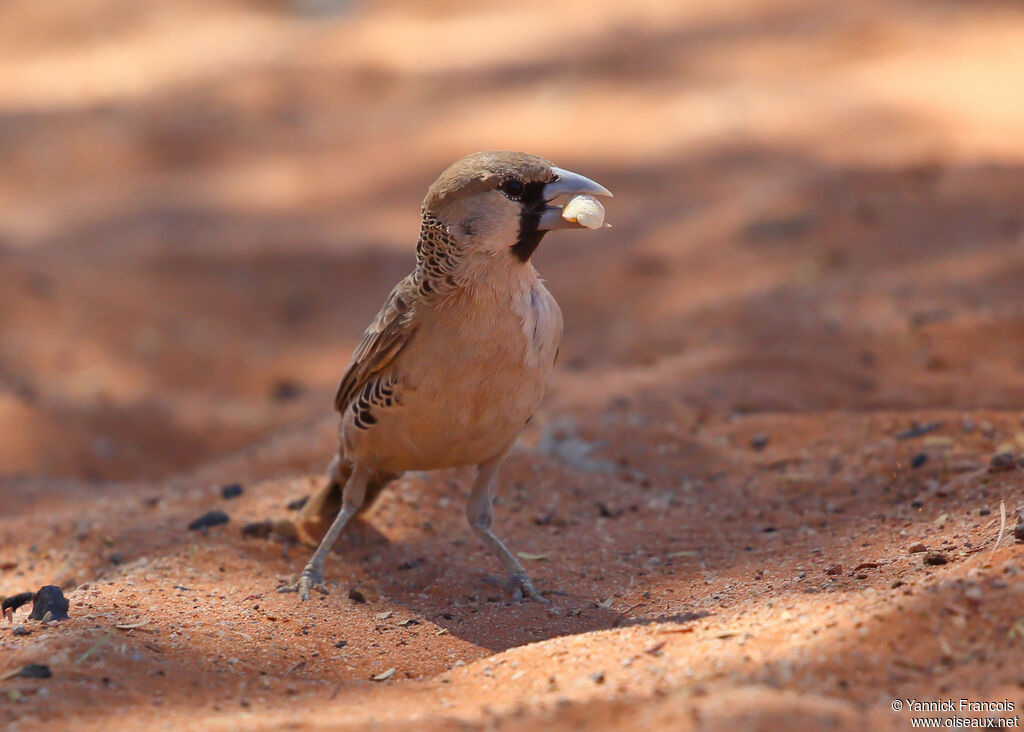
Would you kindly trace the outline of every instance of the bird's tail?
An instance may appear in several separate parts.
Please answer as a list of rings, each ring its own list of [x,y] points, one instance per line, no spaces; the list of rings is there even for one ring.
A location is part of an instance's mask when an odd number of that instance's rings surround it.
[[[325,485],[304,504],[295,523],[298,537],[302,542],[312,546],[317,546],[341,508],[342,490],[352,472],[352,464],[347,461],[339,461],[337,465],[332,464],[329,478]],[[374,505],[386,486],[400,476],[398,474],[379,472],[371,476],[367,484],[364,502],[356,516],[363,517]]]

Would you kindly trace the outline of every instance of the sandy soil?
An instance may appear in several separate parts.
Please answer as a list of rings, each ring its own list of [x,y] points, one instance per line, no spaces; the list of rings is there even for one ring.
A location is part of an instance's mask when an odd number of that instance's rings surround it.
[[[990,470],[993,454],[1024,455],[1024,18],[1018,2],[746,0],[720,2],[388,3],[156,0],[10,1],[0,11],[0,595],[58,583],[69,593],[72,619],[43,626],[22,609],[0,631],[0,722],[14,729],[262,728],[503,729],[908,729],[912,712],[891,710],[893,698],[1007,700],[1024,706],[1024,566],[1013,535],[1024,469]],[[512,603],[483,579],[498,569],[463,521],[468,472],[405,476],[327,563],[333,592],[306,605],[274,590],[305,563],[307,549],[241,534],[246,522],[294,517],[286,504],[313,491],[335,446],[331,396],[354,343],[392,284],[411,268],[420,197],[437,173],[461,154],[484,148],[528,149],[611,187],[610,231],[551,235],[535,259],[566,314],[562,356],[545,403],[502,470],[496,527],[526,562],[555,609]],[[186,527],[209,510],[226,510],[231,522],[201,533]],[[48,665],[51,679],[7,677],[29,662]],[[223,500],[221,485],[242,484],[242,496]],[[997,547],[1002,503],[1010,517]]]

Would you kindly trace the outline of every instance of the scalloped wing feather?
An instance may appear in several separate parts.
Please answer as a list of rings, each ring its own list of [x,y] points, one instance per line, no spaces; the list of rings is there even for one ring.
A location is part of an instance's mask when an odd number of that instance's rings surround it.
[[[380,312],[363,335],[343,376],[335,398],[335,409],[342,413],[368,381],[388,367],[410,340],[416,331],[414,320],[415,311],[413,306],[418,287],[415,275],[411,274],[401,281],[392,291]]]

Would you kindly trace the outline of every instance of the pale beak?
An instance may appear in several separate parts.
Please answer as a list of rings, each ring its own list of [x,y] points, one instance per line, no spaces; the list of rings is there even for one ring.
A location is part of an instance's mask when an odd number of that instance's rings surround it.
[[[556,167],[552,167],[552,172],[557,176],[555,180],[545,185],[543,189],[543,197],[547,202],[561,195],[584,195],[614,197],[608,189],[596,182],[581,175]],[[548,205],[541,214],[538,230],[548,230],[566,228],[583,228],[578,223],[566,220],[561,217],[562,207],[555,205]]]

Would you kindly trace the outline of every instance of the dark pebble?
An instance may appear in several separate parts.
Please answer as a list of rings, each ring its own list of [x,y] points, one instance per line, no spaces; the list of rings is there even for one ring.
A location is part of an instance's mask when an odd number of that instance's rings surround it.
[[[911,461],[911,468],[914,469],[920,468],[922,466],[926,463],[928,459],[928,455],[925,453],[919,453],[914,455]]]
[[[242,485],[237,483],[221,486],[220,492],[223,499],[231,499],[242,495],[243,491]]]
[[[348,598],[353,601],[357,603],[364,604],[367,602],[365,596],[361,592],[353,588],[348,591]]]
[[[15,636],[25,636],[29,635],[32,631],[27,630],[24,625],[17,625],[12,628],[12,634]]]
[[[0,606],[0,609],[5,612],[8,610],[16,610],[22,606],[33,600],[35,596],[35,592],[24,592],[5,598]]]
[[[243,537],[252,538],[258,538],[265,539],[269,537],[273,531],[274,525],[273,521],[267,519],[262,521],[250,522],[242,526],[241,532]]]
[[[309,499],[309,496],[305,496],[289,502],[286,507],[290,510],[301,510],[305,506]]]
[[[303,391],[302,385],[295,381],[290,379],[280,379],[273,386],[271,392],[271,398],[276,401],[289,401],[295,399],[301,395]]]
[[[33,608],[29,618],[33,620],[42,620],[49,611],[52,620],[63,620],[68,619],[69,602],[59,587],[52,585],[41,587],[36,593]]]
[[[597,505],[599,516],[607,518],[616,518],[620,516],[624,513],[624,509],[611,509],[602,501],[598,501],[596,505]]]
[[[778,240],[792,239],[804,235],[814,227],[815,221],[814,217],[808,214],[797,214],[787,217],[758,219],[748,222],[745,227],[743,233],[744,238],[751,241]]]
[[[750,446],[754,449],[759,451],[765,448],[769,443],[769,436],[763,433],[755,433],[750,440]]]
[[[934,566],[944,565],[948,563],[947,557],[943,554],[936,552],[926,554],[923,561],[925,565]]]
[[[52,677],[52,673],[48,666],[40,664],[28,664],[22,668],[17,675],[20,677],[25,678],[44,679]]]
[[[422,558],[416,558],[414,559],[406,560],[401,563],[398,567],[399,570],[409,570],[413,569],[418,566],[422,563]]]
[[[122,554],[118,553],[113,553],[109,558],[110,563],[116,566],[123,564],[124,560]]]
[[[338,640],[334,645],[334,647],[338,648],[342,648],[348,645],[346,640]]]
[[[1024,523],[1018,523],[1014,529],[1014,535],[1017,541],[1024,541]]]
[[[835,564],[826,569],[826,574],[832,576],[840,575],[843,571],[843,568],[841,564]]]
[[[906,430],[897,434],[896,438],[900,440],[912,439],[926,435],[934,431],[939,429],[943,426],[943,422],[939,421],[932,421],[921,424],[917,424]]]
[[[605,680],[605,676],[604,672],[597,672],[590,675],[590,677],[595,684],[603,684]]]
[[[209,528],[215,526],[226,524],[229,522],[229,517],[225,512],[217,510],[208,513],[191,522],[188,527],[191,530],[200,530]]]
[[[1000,472],[1010,470],[1014,468],[1016,464],[1013,454],[1008,452],[996,453],[991,459],[989,472]]]

